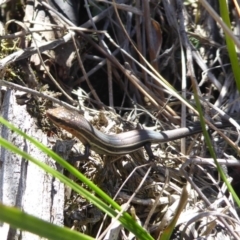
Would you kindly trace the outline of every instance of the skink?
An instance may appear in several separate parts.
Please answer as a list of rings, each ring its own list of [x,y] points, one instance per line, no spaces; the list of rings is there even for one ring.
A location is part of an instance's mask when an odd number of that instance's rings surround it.
[[[77,137],[86,147],[85,152],[87,158],[89,150],[89,146],[98,153],[102,154],[111,155],[122,155],[133,152],[149,143],[161,143],[170,141],[182,138],[202,132],[200,124],[192,126],[159,132],[148,130],[134,130],[122,133],[112,135],[108,135],[101,132],[94,127],[80,114],[74,111],[71,111],[63,107],[59,107],[47,110],[46,114],[49,119],[57,126],[62,128],[69,132],[73,135]],[[221,123],[217,123],[215,126],[221,128],[226,126]]]

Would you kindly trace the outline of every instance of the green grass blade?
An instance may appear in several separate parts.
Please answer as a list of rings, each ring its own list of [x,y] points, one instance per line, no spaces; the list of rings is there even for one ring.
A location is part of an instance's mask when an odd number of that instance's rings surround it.
[[[227,46],[227,48],[230,60],[233,73],[237,87],[237,88],[240,93],[240,70],[239,63],[235,46],[233,39],[227,34],[225,32],[225,38]],[[227,26],[231,29],[231,25],[229,17],[230,12],[229,11],[228,5],[228,1],[224,0],[219,0],[220,13],[223,20]]]
[[[199,113],[200,122],[202,127],[204,138],[209,149],[210,154],[212,158],[213,158],[219,173],[222,179],[225,183],[228,189],[231,193],[236,203],[240,206],[240,201],[237,195],[229,182],[226,177],[226,176],[223,171],[222,168],[218,162],[217,159],[210,137],[206,129],[206,125],[204,119],[203,113],[201,105],[197,92],[196,87],[193,87],[194,91],[194,96],[196,103],[197,108]]]
[[[117,216],[118,212],[121,211],[121,207],[105,193],[76,169],[63,159],[55,153],[39,142],[33,138],[27,135],[4,119],[0,117],[0,122],[23,137],[31,142],[36,146],[46,153],[50,156],[74,175],[80,180],[85,183],[88,187],[98,194],[104,201],[103,201],[71,180],[59,172],[53,169],[44,163],[43,163],[32,157],[32,156],[21,150],[6,140],[0,137],[0,143],[4,148],[8,149],[13,152],[20,155],[25,159],[30,161],[37,165],[45,171],[57,178],[62,182],[70,187],[82,196],[92,203],[111,217],[113,218]],[[127,213],[123,212],[119,220],[125,228],[132,232],[141,239],[152,239],[148,232],[135,222],[133,218]],[[111,205],[112,208],[107,205],[107,203]],[[117,211],[113,210],[116,209]]]
[[[68,228],[57,226],[48,222],[47,222],[35,217],[20,211],[19,209],[13,207],[9,207],[5,206],[0,203],[0,220],[7,223],[16,228],[20,228],[21,229],[38,235],[45,238],[53,240],[70,240],[77,239],[91,240],[95,238],[93,238]]]

